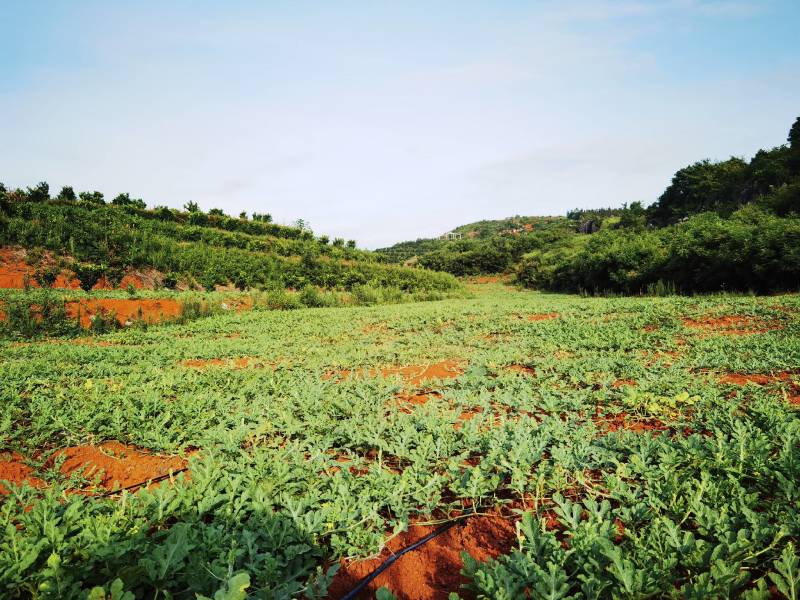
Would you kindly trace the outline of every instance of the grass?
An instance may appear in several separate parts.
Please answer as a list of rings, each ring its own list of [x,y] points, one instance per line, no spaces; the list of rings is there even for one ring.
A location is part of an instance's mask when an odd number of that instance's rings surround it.
[[[182,454],[199,449],[190,461],[191,479],[117,499],[90,499],[63,493],[57,472],[46,489],[18,489],[0,502],[0,595],[78,597],[98,585],[108,590],[115,580],[141,597],[212,595],[234,576],[247,573],[250,594],[275,598],[323,595],[333,573],[327,568],[340,557],[368,556],[378,551],[392,531],[473,505],[481,512],[497,511],[519,523],[518,552],[492,563],[465,563],[472,593],[513,598],[532,590],[551,597],[605,597],[757,595],[780,578],[789,589],[798,572],[791,561],[800,529],[800,420],[792,399],[797,374],[763,385],[736,386],[719,380],[726,373],[775,373],[800,370],[800,297],[587,298],[522,292],[491,284],[475,287],[475,298],[399,305],[224,313],[183,324],[116,332],[79,344],[54,340],[24,344],[0,343],[0,450],[19,452],[31,466],[44,471],[51,453],[66,447],[112,439],[158,452]],[[455,360],[464,372],[455,378],[426,383],[428,402],[408,405],[397,395],[414,393],[397,377],[323,377],[343,370],[367,374],[382,367],[432,364]],[[737,335],[685,324],[684,317],[700,322],[710,316],[738,315],[768,326],[761,333]],[[231,359],[199,370],[182,363],[192,359]],[[555,313],[558,317],[536,320],[530,316]]]

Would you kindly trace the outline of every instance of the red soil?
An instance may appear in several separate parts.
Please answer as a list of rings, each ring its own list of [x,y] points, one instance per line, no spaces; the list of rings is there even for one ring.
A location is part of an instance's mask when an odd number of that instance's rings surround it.
[[[629,379],[617,379],[612,384],[612,388],[617,389],[626,386],[637,386],[636,381]]]
[[[730,373],[723,376],[719,379],[720,383],[724,383],[738,385],[742,386],[751,383],[758,385],[766,385],[778,382],[790,382],[790,388],[791,392],[787,399],[793,404],[800,404],[800,383],[796,383],[792,382],[792,376],[797,374],[788,370],[767,375],[768,374],[752,374]]]
[[[115,441],[109,441],[96,446],[91,445],[71,447],[58,452],[56,456],[64,456],[65,460],[60,469],[63,474],[68,476],[82,468],[82,476],[90,480],[100,475],[100,485],[107,489],[122,488],[140,483],[185,468],[187,464],[186,460],[175,456],[163,456],[155,455]]]
[[[116,287],[105,276],[101,276],[92,288],[92,290],[102,290],[125,289],[132,285],[135,289],[143,289],[147,288],[151,289],[154,287],[145,283],[140,275],[132,273],[124,275]]]
[[[459,573],[464,564],[459,553],[464,550],[478,560],[484,561],[510,552],[517,541],[514,527],[509,521],[497,516],[475,516],[456,526],[402,557],[372,582],[359,598],[371,598],[379,587],[385,586],[401,600],[446,600],[450,592],[459,592],[461,585],[468,581]],[[347,563],[344,559],[330,587],[328,597],[332,600],[340,599],[363,578],[384,562],[388,557],[418,540],[433,531],[436,527],[412,525],[409,530],[391,539],[378,558]]]
[[[685,326],[692,328],[700,329],[722,335],[744,335],[761,333],[781,329],[780,325],[773,322],[768,322],[762,319],[744,316],[731,315],[716,318],[708,317],[697,320],[686,318],[682,319]]]
[[[639,433],[664,431],[669,428],[657,418],[635,419],[628,420],[628,416],[624,411],[615,415],[606,415],[598,414],[593,418],[593,422],[603,433],[607,433],[625,430]]]
[[[32,475],[33,470],[23,462],[23,457],[17,453],[5,453],[0,453],[0,481],[4,480],[16,485],[21,485],[24,481],[34,487],[41,487],[45,485],[42,480]],[[11,492],[0,482],[0,495],[5,495]]]
[[[518,373],[531,376],[536,376],[536,372],[534,368],[525,365],[515,364],[507,366],[507,370]]]
[[[541,321],[553,319],[560,317],[559,313],[543,313],[541,314],[536,314],[530,315],[526,318],[530,321]]]
[[[498,275],[494,276],[476,276],[468,278],[468,282],[474,284],[486,284],[503,283],[507,283],[511,279],[507,276]]]
[[[74,319],[80,314],[80,324],[84,327],[89,327],[92,321],[92,317],[99,314],[106,315],[114,313],[117,321],[123,325],[140,319],[151,324],[177,318],[181,315],[182,305],[174,299],[98,299],[65,302],[67,317]]]
[[[253,367],[265,366],[267,364],[254,357],[238,357],[226,359],[221,358],[205,359],[189,359],[181,361],[180,365],[190,368],[194,368],[200,370],[204,370],[215,367],[223,367],[235,369],[244,369],[252,366]]]
[[[457,360],[446,360],[434,363],[404,366],[392,366],[379,369],[371,369],[366,372],[362,369],[352,370],[342,370],[335,372],[327,372],[322,377],[323,381],[335,378],[342,380],[348,379],[352,376],[359,377],[376,377],[380,375],[384,377],[400,376],[406,384],[417,387],[424,383],[437,379],[449,379],[457,377],[464,372]]]
[[[0,248],[0,288],[7,289],[23,289],[26,284],[31,287],[41,287],[34,277],[36,269],[26,262],[27,252],[23,250],[16,250],[9,248]],[[121,290],[132,286],[137,289],[155,289],[153,277],[148,278],[139,273],[131,272],[124,276],[116,287]],[[63,289],[80,289],[80,283],[75,274],[65,269],[58,274],[52,287]],[[98,290],[115,289],[104,275],[98,281],[92,289]],[[42,263],[47,266],[52,266],[56,264],[52,256],[46,253]]]

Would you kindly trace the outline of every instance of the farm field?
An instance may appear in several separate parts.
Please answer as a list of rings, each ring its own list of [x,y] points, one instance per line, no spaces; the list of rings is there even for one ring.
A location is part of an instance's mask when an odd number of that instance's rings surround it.
[[[400,559],[370,584],[363,597],[414,599],[483,598],[799,597],[800,486],[800,295],[592,298],[521,291],[490,281],[470,286],[475,298],[383,306],[227,312],[184,323],[70,339],[0,343],[0,598],[342,598],[388,557],[453,518],[461,517],[456,526]]]

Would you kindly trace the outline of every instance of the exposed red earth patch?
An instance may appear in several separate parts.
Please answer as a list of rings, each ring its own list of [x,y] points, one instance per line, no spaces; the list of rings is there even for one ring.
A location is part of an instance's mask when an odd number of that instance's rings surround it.
[[[554,319],[558,318],[561,314],[553,312],[555,313],[545,313],[528,315],[527,319],[534,322]]]
[[[34,487],[41,487],[45,485],[44,481],[34,476],[31,468],[23,462],[23,458],[19,453],[0,452],[0,481],[4,480],[15,485],[20,485],[25,482]],[[5,495],[11,492],[0,482],[0,495]]]
[[[629,379],[617,379],[612,384],[612,388],[617,389],[626,386],[636,386],[637,384],[635,380]]]
[[[475,284],[486,284],[507,283],[511,280],[509,276],[499,275],[495,275],[491,276],[476,276],[467,278],[468,283]]]
[[[689,318],[683,318],[682,320],[685,326],[721,335],[745,335],[763,333],[776,330],[781,329],[781,325],[774,322],[769,322],[763,319],[753,317],[730,315],[731,316],[713,317],[707,317],[697,320]]]
[[[0,248],[0,288],[7,289],[21,289],[27,286],[37,288],[42,286],[35,280],[36,268],[27,262],[28,251],[20,249]],[[124,275],[115,287],[105,276],[101,276],[92,289],[97,290],[126,289],[131,286],[137,289],[156,289],[161,276],[157,271],[152,270],[148,272],[132,271]],[[73,272],[67,269],[62,269],[57,275],[52,287],[60,289],[80,289],[80,282]],[[49,253],[45,253],[41,263],[45,266],[50,267],[55,266],[56,262]]]
[[[513,364],[508,366],[507,365],[507,370],[517,373],[535,377],[536,375],[536,370],[530,366],[518,364]]]
[[[796,405],[800,405],[800,383],[796,383],[792,382],[792,377],[797,373],[790,371],[783,371],[770,374],[752,374],[730,373],[720,377],[719,382],[725,384],[731,384],[743,386],[749,383],[763,386],[779,382],[790,382],[790,393],[787,397],[789,402]]]
[[[41,287],[35,279],[35,269],[26,262],[26,250],[16,250],[9,248],[0,248],[0,288],[7,289],[21,289],[25,287]],[[58,274],[53,287],[73,289],[80,288],[79,283],[72,274],[65,271]]]
[[[246,357],[226,358],[198,359],[187,359],[180,362],[181,366],[201,370],[205,370],[209,368],[220,367],[235,369],[243,369],[251,367],[262,367],[269,366],[269,364],[255,357]]]
[[[158,323],[177,318],[181,315],[182,307],[181,303],[173,299],[103,299],[98,298],[76,301],[69,301],[65,303],[66,315],[72,319],[80,318],[80,324],[84,327],[89,327],[94,317],[98,315],[107,316],[114,315],[119,324],[124,325],[140,320],[150,324]]]
[[[376,369],[370,369],[366,371],[363,369],[331,371],[323,374],[322,379],[327,380],[333,379],[346,380],[352,377],[376,377],[380,375],[384,377],[400,376],[406,384],[417,387],[426,382],[439,379],[450,379],[458,377],[464,372],[457,360],[445,360],[435,363],[404,366],[393,366]]]
[[[134,485],[184,469],[188,462],[181,457],[156,455],[116,441],[109,441],[96,446],[90,445],[70,447],[55,453],[66,458],[59,469],[66,477],[82,469],[82,476],[91,480],[96,476],[100,476],[100,485],[109,490],[117,487],[122,488]]]
[[[478,560],[483,561],[509,553],[516,544],[516,536],[513,524],[502,517],[481,515],[469,518],[415,550],[401,557],[392,566],[370,583],[367,589],[359,598],[372,598],[378,588],[385,586],[400,600],[446,600],[451,592],[461,592],[460,586],[468,581],[459,573],[464,564],[459,553],[464,550]],[[329,599],[338,600],[351,590],[363,577],[369,574],[393,554],[406,547],[433,531],[435,526],[410,525],[409,530],[391,539],[378,558],[347,563],[344,559],[329,589]]]
[[[592,420],[599,430],[605,433],[609,433],[624,430],[640,433],[665,431],[669,429],[662,421],[656,418],[632,418],[626,412],[622,412],[615,415],[609,415],[597,414]]]

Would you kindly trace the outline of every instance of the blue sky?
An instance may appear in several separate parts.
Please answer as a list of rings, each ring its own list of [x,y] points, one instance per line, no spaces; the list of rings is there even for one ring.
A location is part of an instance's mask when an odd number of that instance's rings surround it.
[[[0,182],[23,187],[46,179],[54,190],[64,185],[103,191],[108,198],[124,190],[152,205],[181,206],[189,200],[230,212],[271,212],[279,223],[305,218],[316,232],[356,239],[365,248],[436,235],[462,223],[517,214],[564,214],[569,208],[605,206],[656,199],[676,169],[701,158],[749,157],[759,148],[780,145],[800,108],[800,3],[795,0],[624,0],[377,2],[3,2],[0,16]]]

